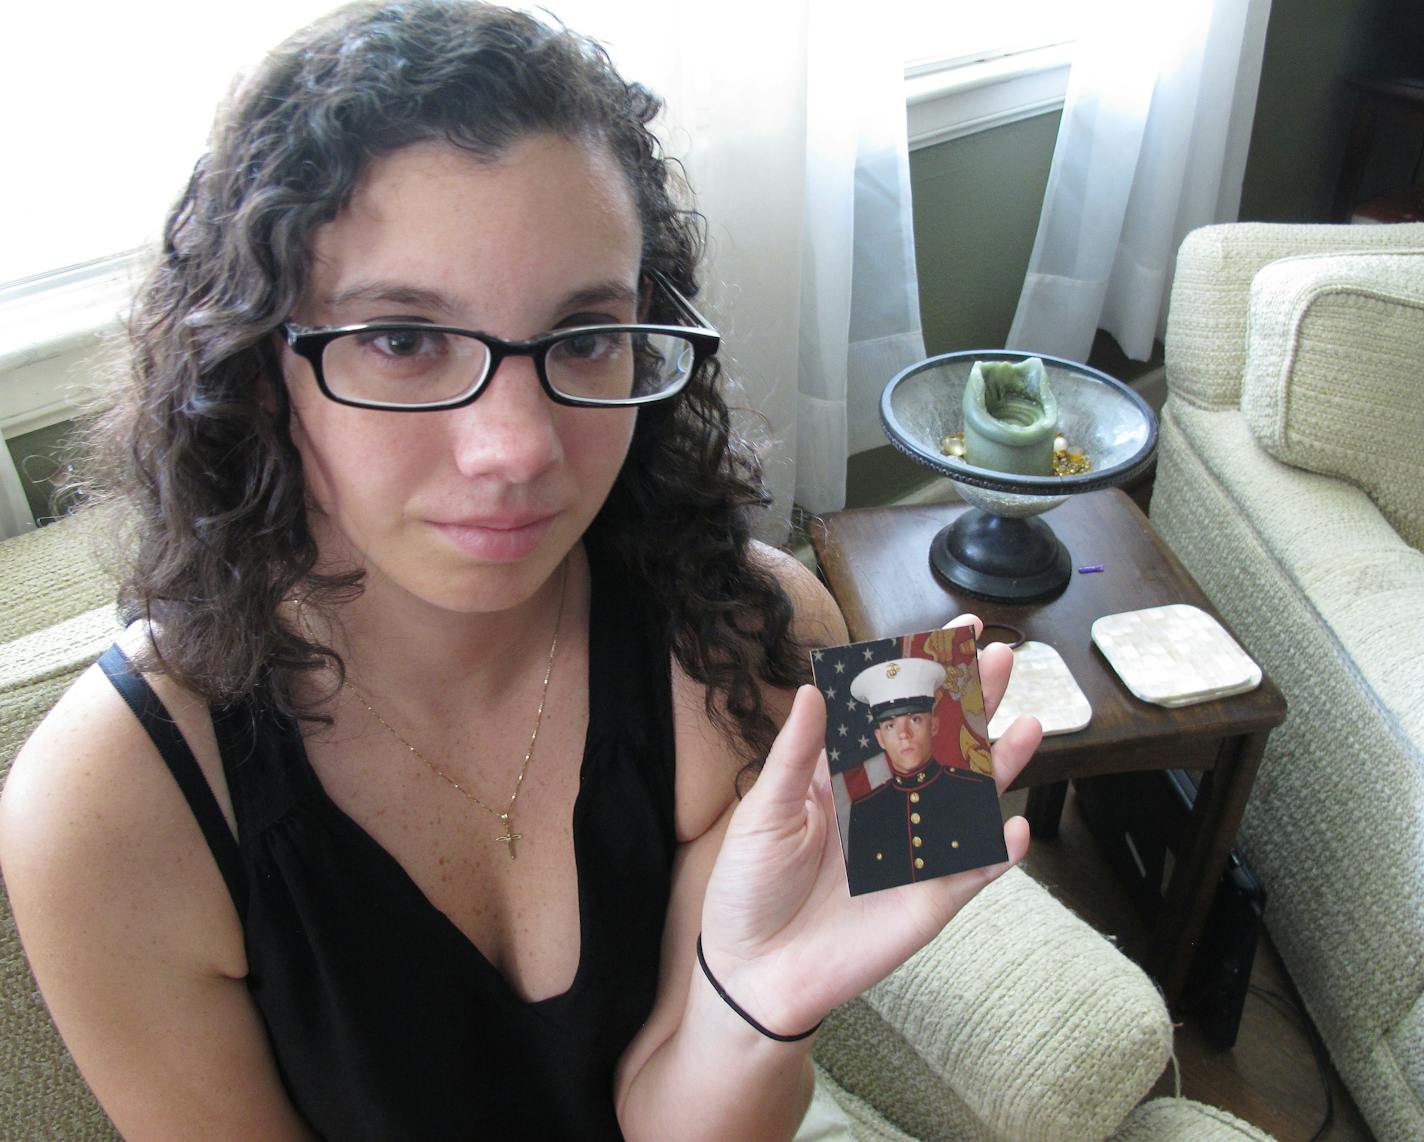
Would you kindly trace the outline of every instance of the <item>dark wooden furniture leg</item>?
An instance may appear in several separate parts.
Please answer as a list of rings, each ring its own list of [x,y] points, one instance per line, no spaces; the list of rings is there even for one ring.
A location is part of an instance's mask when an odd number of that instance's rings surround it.
[[[1032,839],[1049,839],[1057,836],[1069,782],[1065,780],[1029,787],[1024,815],[1029,824]]]
[[[1204,773],[1179,859],[1166,892],[1148,952],[1148,970],[1162,986],[1167,1002],[1172,1005],[1180,998],[1193,955],[1201,935],[1245,807],[1269,733],[1263,732],[1223,740],[1215,768]]]
[[[1377,132],[1378,114],[1370,95],[1363,93],[1357,96],[1357,105],[1347,140],[1331,208],[1331,222],[1348,223],[1353,207],[1357,204],[1365,170]]]

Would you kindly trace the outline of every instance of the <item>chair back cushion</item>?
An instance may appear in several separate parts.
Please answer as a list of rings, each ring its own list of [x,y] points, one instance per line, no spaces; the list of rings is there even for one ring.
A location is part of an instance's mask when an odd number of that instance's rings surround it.
[[[1282,259],[1261,269],[1251,287],[1246,359],[1240,404],[1256,442],[1277,460],[1308,471],[1344,479],[1363,489],[1393,528],[1416,550],[1424,546],[1424,305],[1424,250],[1320,254]]]

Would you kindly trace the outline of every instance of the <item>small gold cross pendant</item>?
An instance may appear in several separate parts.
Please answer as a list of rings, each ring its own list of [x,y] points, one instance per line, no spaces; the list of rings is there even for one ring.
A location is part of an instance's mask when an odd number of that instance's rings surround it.
[[[522,839],[522,835],[513,832],[509,821],[508,813],[500,814],[500,818],[505,830],[504,834],[496,838],[502,843],[507,845],[511,859],[517,859],[514,842]]]

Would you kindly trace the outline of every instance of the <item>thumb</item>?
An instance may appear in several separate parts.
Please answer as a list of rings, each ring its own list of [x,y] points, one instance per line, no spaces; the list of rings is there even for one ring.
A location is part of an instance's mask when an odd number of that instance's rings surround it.
[[[826,709],[823,697],[814,685],[803,685],[798,690],[788,717],[772,746],[761,773],[746,799],[773,811],[799,811],[804,803],[818,759],[822,753],[825,739]]]

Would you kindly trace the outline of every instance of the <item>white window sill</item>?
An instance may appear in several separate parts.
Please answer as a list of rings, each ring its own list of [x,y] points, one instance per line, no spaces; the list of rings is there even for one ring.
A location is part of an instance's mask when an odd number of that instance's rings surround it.
[[[916,69],[905,80],[910,150],[919,149],[1062,108],[1066,90],[1073,44],[1058,44],[985,60]]]
[[[84,388],[98,379],[88,372],[71,373],[62,357],[76,360],[93,353],[118,332],[131,302],[138,256],[127,253],[9,289],[0,298],[0,437],[11,438],[71,418]]]

